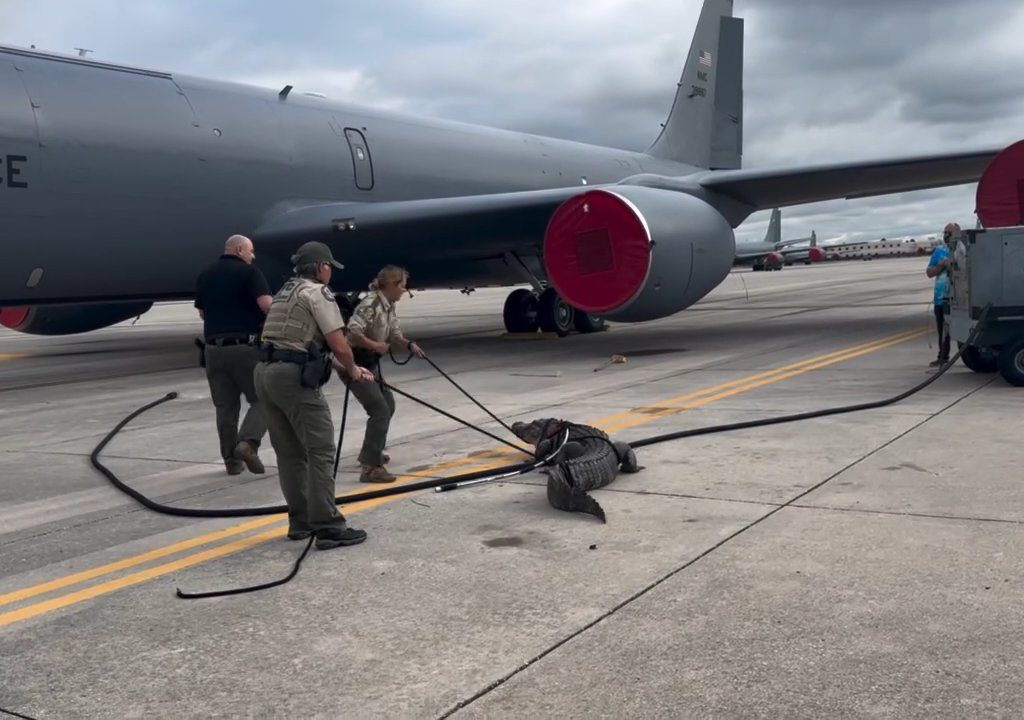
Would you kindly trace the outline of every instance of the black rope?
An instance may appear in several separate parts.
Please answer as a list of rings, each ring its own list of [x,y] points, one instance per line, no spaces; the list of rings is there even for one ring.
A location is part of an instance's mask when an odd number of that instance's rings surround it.
[[[432,360],[428,355],[423,358],[440,374],[481,409],[508,431],[514,435],[515,434],[511,427],[499,418],[462,387]]]
[[[342,445],[346,423],[350,392],[350,385],[346,383],[346,389],[344,398],[342,418],[340,426],[333,472],[333,477],[336,478],[340,460]]]
[[[517,451],[533,456],[533,452],[499,437],[439,408],[433,404],[411,395],[393,386],[386,382],[382,382],[383,386],[404,397],[428,408],[451,419],[479,432]]]
[[[248,593],[267,589],[282,585],[288,582],[296,576],[303,561],[309,552],[315,539],[315,535],[310,535],[309,540],[301,555],[296,560],[290,573],[284,578],[258,585],[217,591],[199,592],[192,593],[183,591],[179,588],[175,589],[177,596],[184,599],[194,599],[229,596]]]
[[[483,434],[498,442],[518,451],[532,456],[533,453],[516,444],[507,441],[471,423],[445,411],[427,402],[409,394],[387,383],[378,362],[376,369],[377,377],[382,389],[387,388],[409,399],[451,419],[467,427]],[[515,435],[511,428],[477,400],[457,383],[428,357],[424,356],[425,360],[454,386],[492,418],[496,420],[511,433]],[[409,356],[401,362],[396,359],[391,349],[388,350],[392,360],[399,365],[405,365],[415,356],[411,350]]]

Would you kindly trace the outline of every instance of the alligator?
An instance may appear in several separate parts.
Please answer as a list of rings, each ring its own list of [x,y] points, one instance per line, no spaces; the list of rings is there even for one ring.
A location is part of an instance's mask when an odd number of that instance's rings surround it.
[[[528,423],[516,422],[510,427],[516,436],[535,447],[535,458],[541,460],[558,451],[541,472],[548,474],[547,495],[550,504],[557,509],[573,512],[586,512],[606,522],[605,513],[599,504],[587,492],[605,486],[613,481],[619,472],[635,473],[642,469],[632,448],[626,443],[612,441],[606,433],[594,427],[551,418],[542,418]],[[568,438],[562,445],[567,430]]]

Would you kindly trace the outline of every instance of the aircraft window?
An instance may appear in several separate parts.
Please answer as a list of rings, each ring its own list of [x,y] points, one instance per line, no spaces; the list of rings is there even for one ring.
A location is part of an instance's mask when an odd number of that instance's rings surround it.
[[[213,130],[213,134],[217,137],[221,137],[222,133],[222,131],[218,128],[214,128]]]
[[[363,149],[364,148],[358,147],[356,149],[356,154],[359,161],[364,161],[365,159],[365,153]]]
[[[32,288],[36,287],[39,283],[41,279],[44,272],[42,268],[36,267],[31,273],[28,279],[27,284],[27,288]]]

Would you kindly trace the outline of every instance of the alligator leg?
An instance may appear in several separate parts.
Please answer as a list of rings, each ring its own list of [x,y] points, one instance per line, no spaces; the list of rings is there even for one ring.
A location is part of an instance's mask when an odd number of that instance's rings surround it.
[[[547,495],[551,507],[570,512],[584,512],[599,518],[602,522],[606,522],[605,514],[599,503],[583,490],[573,485],[570,479],[561,467],[555,466],[548,471]]]
[[[627,473],[633,473],[638,472],[643,468],[639,464],[635,452],[627,443],[621,442],[614,442],[617,456],[620,458],[620,471]]]

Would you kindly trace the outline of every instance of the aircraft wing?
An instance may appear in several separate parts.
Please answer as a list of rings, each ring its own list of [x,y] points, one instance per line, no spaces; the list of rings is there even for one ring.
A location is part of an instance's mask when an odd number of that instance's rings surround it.
[[[536,248],[544,234],[550,216],[561,203],[584,190],[598,186],[573,186],[565,188],[431,199],[366,203],[329,203],[301,206],[275,214],[263,223],[254,233],[261,245],[292,247],[310,240],[326,242],[344,257],[349,246],[362,258],[402,263],[414,252],[416,260],[475,259],[499,257],[505,252]]]
[[[842,198],[849,199],[968,183],[977,181],[989,163],[1003,148],[973,152],[793,168],[712,171],[697,180],[703,188],[729,197],[758,210]]]

